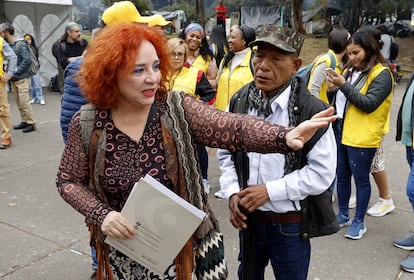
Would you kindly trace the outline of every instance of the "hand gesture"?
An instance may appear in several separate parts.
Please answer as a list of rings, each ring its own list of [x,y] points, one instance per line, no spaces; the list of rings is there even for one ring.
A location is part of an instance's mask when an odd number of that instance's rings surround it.
[[[327,109],[316,114],[309,120],[303,122],[293,129],[286,134],[286,142],[289,147],[294,150],[301,149],[306,142],[310,140],[317,130],[319,128],[325,127],[331,122],[336,121],[336,116],[332,114],[334,113],[334,109],[335,108],[331,107]]]

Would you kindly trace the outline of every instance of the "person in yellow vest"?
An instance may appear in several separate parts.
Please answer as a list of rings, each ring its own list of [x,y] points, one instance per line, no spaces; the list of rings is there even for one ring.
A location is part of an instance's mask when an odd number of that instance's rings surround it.
[[[253,75],[251,63],[251,56],[252,52],[248,45],[257,38],[253,28],[246,26],[233,26],[230,33],[229,44],[229,52],[224,57],[222,62],[221,62],[217,79],[218,83],[216,101],[216,108],[225,111],[232,96],[243,86],[253,80]]]
[[[325,53],[318,56],[314,59],[313,66],[310,72],[309,80],[307,86],[311,94],[317,97],[326,103],[330,104],[327,95],[327,89],[324,71],[327,68],[333,66],[333,68],[337,73],[341,73],[347,58],[346,51],[348,40],[351,36],[349,32],[345,29],[333,29],[328,36],[328,52]],[[352,196],[350,200],[349,207],[354,209],[356,204],[355,196]],[[331,185],[332,197],[333,202],[335,199],[334,192],[335,180]]]
[[[328,52],[316,58],[314,65],[311,70],[310,76],[307,87],[312,94],[327,103],[329,103],[326,92],[327,90],[324,72],[323,73],[324,69],[330,67],[332,64],[332,60],[334,60],[334,69],[337,73],[341,73],[343,66],[343,62],[346,57],[346,53],[347,41],[351,36],[349,32],[345,29],[333,29],[328,36]]]
[[[8,43],[3,38],[4,34],[0,34],[0,116],[1,136],[0,149],[6,149],[10,147],[12,142],[11,135],[10,131],[11,127],[10,106],[8,102],[8,97],[7,93],[6,84],[11,78],[13,74],[17,69],[17,57],[15,53]],[[7,72],[5,70],[6,60],[7,62]]]
[[[217,88],[217,83],[216,79],[218,70],[214,55],[209,46],[204,29],[199,23],[190,23],[179,36],[187,42],[188,50],[188,54],[186,62],[204,72],[210,84],[215,91]],[[208,154],[206,149],[198,145],[198,149],[203,178],[203,182],[205,190],[209,190],[210,186],[207,178],[208,162]]]
[[[338,119],[335,123],[336,134],[339,138],[337,174],[337,187],[339,211],[337,215],[337,219],[341,226],[350,225],[345,237],[355,240],[361,239],[367,230],[364,220],[371,194],[370,175],[370,169],[374,156],[382,141],[383,133],[387,130],[394,83],[392,74],[381,52],[377,39],[370,32],[355,32],[348,41],[347,52],[350,59],[343,76],[328,67],[325,74],[328,90],[328,96],[333,95],[333,103],[336,109]],[[356,209],[354,218],[350,220],[348,204],[351,193],[351,181],[353,175],[357,194]]]
[[[385,155],[383,146],[382,144],[377,150],[372,163],[370,171],[373,177],[378,189],[379,196],[378,201],[367,210],[367,214],[374,217],[380,217],[392,212],[395,208],[392,198],[389,192],[388,178],[387,173],[385,167]],[[381,38],[381,34],[379,30],[375,26],[369,25],[365,25],[358,29],[358,32],[364,32],[372,34],[378,43],[380,49],[382,49],[383,45]],[[383,134],[389,133],[389,126],[390,116],[388,115],[387,123],[386,123]],[[384,55],[384,58],[388,61]],[[382,50],[380,53],[383,54]]]
[[[190,23],[179,36],[184,39],[188,46],[189,51],[187,61],[189,64],[203,71],[206,75],[206,76],[215,91],[217,87],[217,83],[216,79],[218,70],[214,56],[210,48],[207,40],[205,34],[203,27],[197,23]]]
[[[215,90],[212,88],[203,71],[186,63],[189,51],[186,42],[180,38],[173,38],[168,40],[167,49],[171,59],[171,71],[167,77],[167,89],[170,91],[183,91],[183,92],[197,97],[201,100],[210,104],[214,102]],[[210,190],[210,186],[208,180],[208,154],[206,148],[203,144],[197,144],[197,149],[198,151],[204,190],[208,194]]]
[[[165,20],[165,18],[160,14],[156,14],[149,17],[149,21],[148,26],[154,26],[158,28],[161,32],[161,33],[165,35],[168,33],[167,28],[173,26],[173,23],[170,21]]]
[[[168,81],[168,91],[182,91],[186,93],[198,97],[201,101],[210,102],[214,99],[215,92],[208,81],[204,72],[186,63],[188,54],[188,47],[185,41],[180,38],[172,38],[168,40],[167,46],[167,50],[171,58],[171,71],[167,77]]]

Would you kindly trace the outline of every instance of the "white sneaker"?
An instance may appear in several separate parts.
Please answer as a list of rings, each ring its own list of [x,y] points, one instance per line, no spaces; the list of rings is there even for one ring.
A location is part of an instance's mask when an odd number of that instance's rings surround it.
[[[37,101],[35,99],[31,99],[30,102],[30,104],[33,104]]]
[[[350,198],[348,207],[351,209],[356,208],[356,196],[354,195],[353,194]]]
[[[371,207],[368,209],[367,214],[369,214],[371,216],[377,217],[381,217],[391,212],[395,209],[392,198],[388,199],[388,200],[381,198],[379,198],[379,201]]]
[[[40,100],[40,104],[43,105],[45,105],[46,104],[44,100]]]
[[[220,190],[214,193],[214,196],[218,199],[224,199],[224,193],[220,188]]]
[[[207,179],[203,179],[202,181],[203,183],[204,191],[208,194],[209,194],[210,188],[210,187],[209,183]]]

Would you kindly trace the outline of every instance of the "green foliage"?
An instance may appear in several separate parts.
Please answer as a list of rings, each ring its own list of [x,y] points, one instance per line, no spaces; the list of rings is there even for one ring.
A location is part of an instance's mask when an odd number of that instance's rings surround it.
[[[414,5],[414,0],[366,0],[361,2],[361,11],[362,17],[368,21],[372,21],[373,18],[381,22],[385,21],[386,18],[393,16],[399,19],[411,19],[411,9]]]

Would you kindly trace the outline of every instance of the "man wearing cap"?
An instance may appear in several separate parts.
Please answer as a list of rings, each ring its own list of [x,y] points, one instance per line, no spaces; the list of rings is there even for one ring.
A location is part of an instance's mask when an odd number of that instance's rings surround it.
[[[116,2],[111,6],[105,10],[102,16],[102,22],[103,26],[108,26],[121,23],[130,23],[132,22],[144,24],[148,24],[152,18],[149,17],[141,16],[135,5],[129,1],[119,1],[121,2]]]
[[[148,26],[154,26],[158,28],[162,31],[163,34],[167,34],[167,26],[172,26],[172,22],[170,21],[165,20],[165,19],[162,15],[158,14],[156,14],[154,15],[149,17],[150,19]]]
[[[328,189],[335,176],[336,162],[336,146],[332,128],[330,127],[318,131],[310,143],[299,152],[293,152],[286,155],[247,153],[242,152],[232,153],[226,150],[218,150],[219,167],[221,171],[220,184],[224,197],[229,200],[230,220],[233,226],[239,230],[240,242],[239,268],[238,273],[239,279],[264,279],[265,268],[270,260],[276,279],[307,279],[311,252],[309,239],[303,239],[301,234],[302,218],[300,201],[311,195],[318,195]],[[301,65],[301,60],[298,56],[303,42],[303,36],[285,27],[265,25],[259,33],[259,38],[248,45],[254,50],[253,64],[254,80],[243,87],[232,97],[229,106],[229,111],[258,116],[268,121],[285,125],[295,126],[306,119],[310,119],[313,114],[326,108],[325,104],[310,94],[304,81],[294,75]]]

